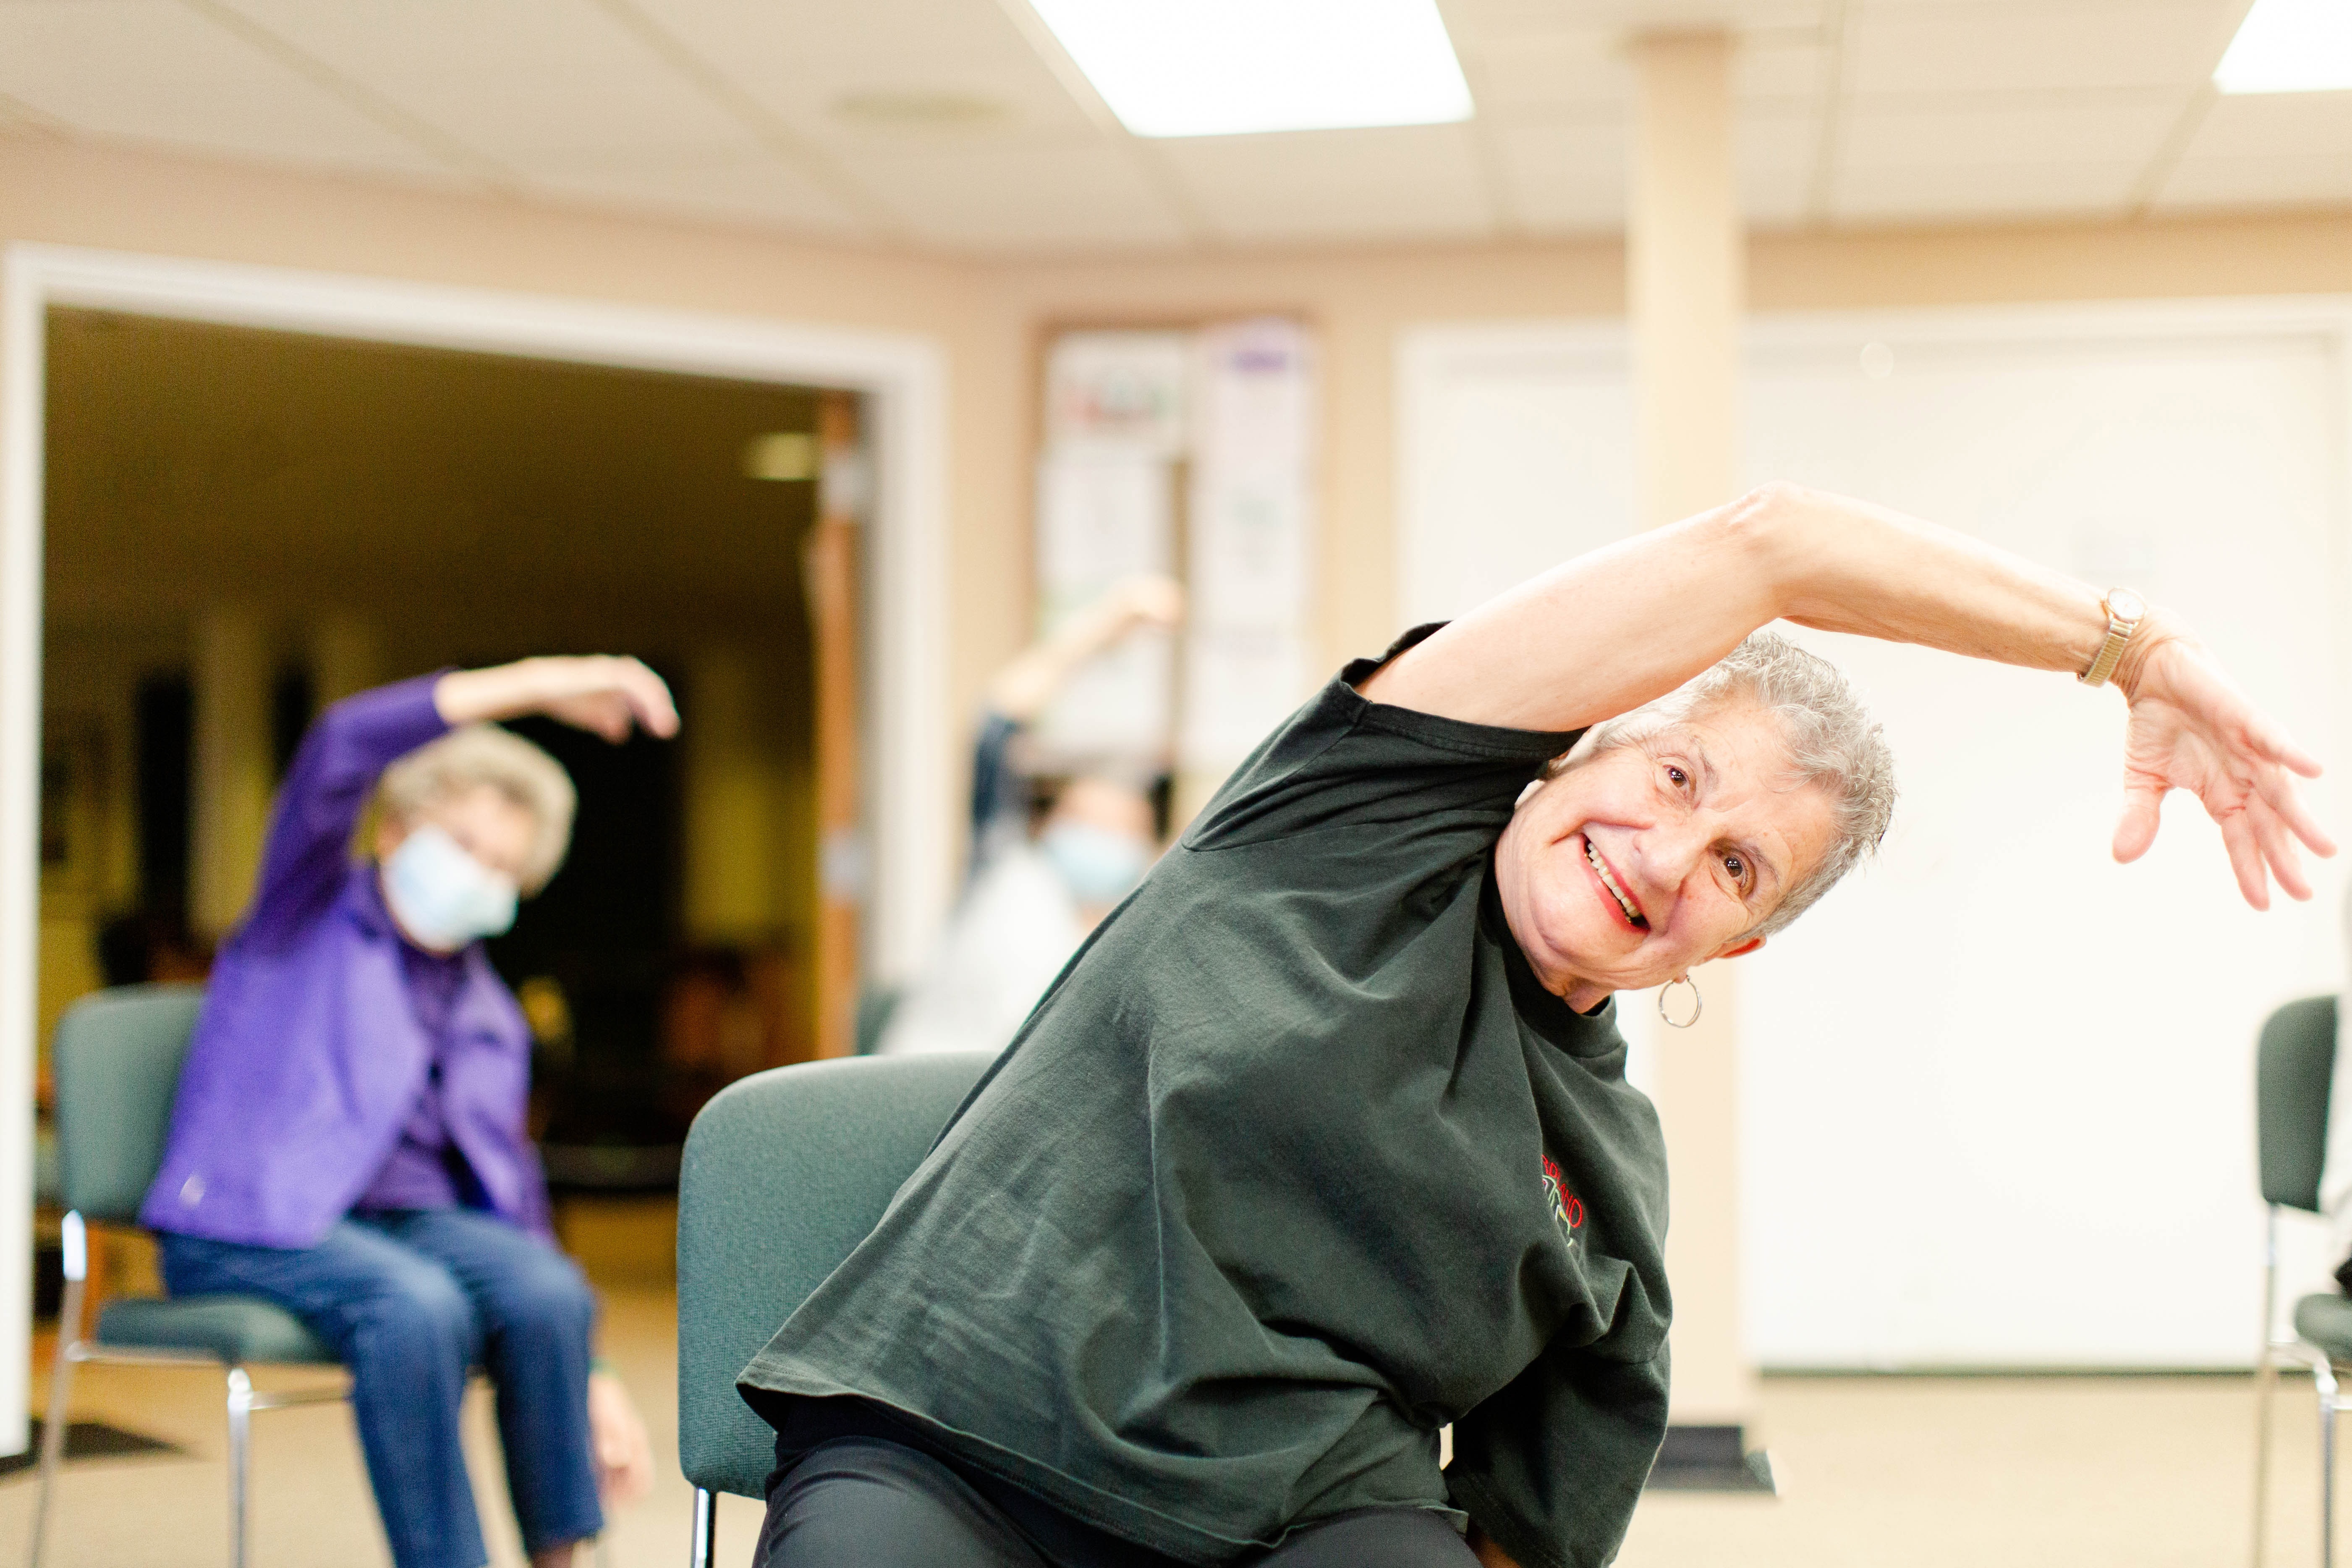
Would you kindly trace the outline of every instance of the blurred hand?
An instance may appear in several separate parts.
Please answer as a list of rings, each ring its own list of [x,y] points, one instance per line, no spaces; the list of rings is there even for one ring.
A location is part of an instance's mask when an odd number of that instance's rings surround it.
[[[1147,574],[1124,577],[1107,590],[1102,601],[1118,623],[1120,631],[1142,625],[1171,628],[1182,623],[1186,605],[1185,591],[1180,583],[1165,574]]]
[[[619,743],[636,727],[663,739],[676,734],[679,722],[670,692],[659,677],[634,657],[539,657],[488,668],[454,672],[442,678],[434,689],[435,704],[444,719],[453,725],[542,713]]]
[[[653,1459],[646,1430],[624,1385],[614,1374],[600,1371],[591,1373],[588,1387],[588,1405],[592,1439],[602,1499],[612,1504],[629,1504],[640,1500],[650,1493],[654,1478]]]
[[[597,656],[529,661],[547,667],[541,676],[546,686],[539,706],[545,714],[617,743],[627,738],[634,725],[663,739],[677,733],[678,720],[669,690],[658,676],[635,658]]]
[[[2131,649],[2117,678],[2130,705],[2125,744],[2125,800],[2113,847],[2116,860],[2128,863],[2143,855],[2156,837],[2162,797],[2175,788],[2195,793],[2221,829],[2242,896],[2257,910],[2269,908],[2271,879],[2297,900],[2310,898],[2296,841],[2324,858],[2336,848],[2304,803],[2294,777],[2316,778],[2322,767],[2245,699],[2209,653],[2193,640],[2151,621],[2148,645]]]

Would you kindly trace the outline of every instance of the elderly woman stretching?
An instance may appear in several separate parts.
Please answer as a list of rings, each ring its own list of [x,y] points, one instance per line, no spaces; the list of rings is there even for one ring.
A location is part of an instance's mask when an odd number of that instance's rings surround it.
[[[241,1293],[275,1300],[308,1324],[351,1370],[356,1425],[397,1568],[478,1568],[488,1558],[460,1446],[459,1413],[470,1366],[492,1379],[510,1489],[524,1543],[538,1568],[570,1563],[575,1544],[602,1529],[598,1488],[630,1496],[651,1480],[644,1432],[617,1381],[590,1372],[594,1302],[579,1272],[549,1241],[544,1188],[525,1130],[530,1037],[517,1004],[488,963],[479,940],[510,925],[518,895],[544,886],[568,847],[575,794],[551,757],[486,721],[542,712],[620,742],[635,724],[668,736],[677,720],[662,681],[633,658],[551,658],[421,679],[355,696],[329,709],[308,734],[281,790],[251,911],[220,952],[178,1092],[167,1151],[142,1217],[160,1237],[163,1275],[173,1294]],[[379,805],[372,862],[349,858],[354,826],[373,790]]]
[[[762,1568],[1127,1564],[1601,1565],[1615,1553],[1667,1422],[1664,1158],[1652,1107],[1627,1084],[1611,997],[1757,948],[1874,847],[1895,794],[1885,742],[1830,666],[1758,629],[1777,618],[2116,682],[2130,704],[2120,859],[2147,848],[2167,789],[2193,789],[2221,825],[2246,898],[2265,905],[2269,875],[2304,897],[2293,837],[2330,852],[2286,775],[2318,769],[2245,702],[2180,625],[1958,535],[1857,502],[1777,487],[1569,563],[1444,628],[1410,633],[1382,659],[1354,663],[1265,742],[1061,977],[869,1236],[745,1369],[742,1390],[779,1431]]]

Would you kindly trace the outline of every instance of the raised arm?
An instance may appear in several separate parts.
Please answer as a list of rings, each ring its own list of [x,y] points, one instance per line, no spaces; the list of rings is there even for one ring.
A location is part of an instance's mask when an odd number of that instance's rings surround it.
[[[1364,684],[1371,700],[1477,722],[1541,730],[1572,730],[1629,710],[1681,685],[1771,620],[1918,644],[2005,663],[2072,673],[2088,668],[2106,633],[2099,590],[1952,531],[1861,501],[1776,483],[1716,510],[1583,556],[1522,584],[1422,642]],[[2294,840],[2326,856],[2335,847],[2301,802],[2290,775],[2317,776],[2319,765],[2248,703],[2187,629],[2159,608],[2141,626],[2114,679],[2132,708],[2126,749],[2126,805],[2114,846],[2118,859],[2135,859],[2153,840],[2161,795],[2175,787],[2193,791],[2221,827],[2242,893],[2256,908],[2267,908],[2269,876],[2296,898],[2308,898]]]
[[[1124,578],[1066,620],[1050,636],[1027,647],[997,673],[988,687],[987,700],[991,710],[1022,726],[1034,721],[1080,668],[1143,626],[1172,627],[1183,618],[1184,596],[1182,587],[1166,576],[1143,574]]]
[[[679,721],[669,690],[658,676],[634,657],[535,657],[499,666],[451,672],[439,678],[433,689],[434,705],[449,726],[542,714],[620,743],[636,726],[661,739],[676,734]]]

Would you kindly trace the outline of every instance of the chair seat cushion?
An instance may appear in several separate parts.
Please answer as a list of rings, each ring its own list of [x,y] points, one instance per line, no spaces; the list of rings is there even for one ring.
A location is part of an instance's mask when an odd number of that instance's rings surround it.
[[[2352,1299],[2333,1293],[2305,1296],[2297,1303],[2293,1320],[2299,1337],[2326,1352],[2333,1360],[2340,1363],[2352,1362]]]
[[[95,1340],[100,1346],[120,1350],[145,1349],[205,1352],[228,1363],[336,1363],[336,1356],[294,1316],[265,1300],[236,1295],[207,1295],[169,1299],[144,1296],[108,1300],[100,1313]]]

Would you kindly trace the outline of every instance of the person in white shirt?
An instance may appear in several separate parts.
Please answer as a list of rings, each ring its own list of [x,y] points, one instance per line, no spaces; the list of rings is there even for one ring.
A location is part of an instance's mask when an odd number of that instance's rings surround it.
[[[1160,850],[1150,780],[1135,770],[1097,769],[1069,778],[1040,812],[1031,783],[1014,766],[1015,742],[1081,667],[1143,626],[1172,627],[1183,615],[1182,589],[1163,576],[1127,578],[1001,670],[991,685],[974,756],[971,868],[967,888],[927,968],[893,1009],[877,1045],[877,1055],[974,1048],[1002,1049],[1090,931],[1141,879]]]

